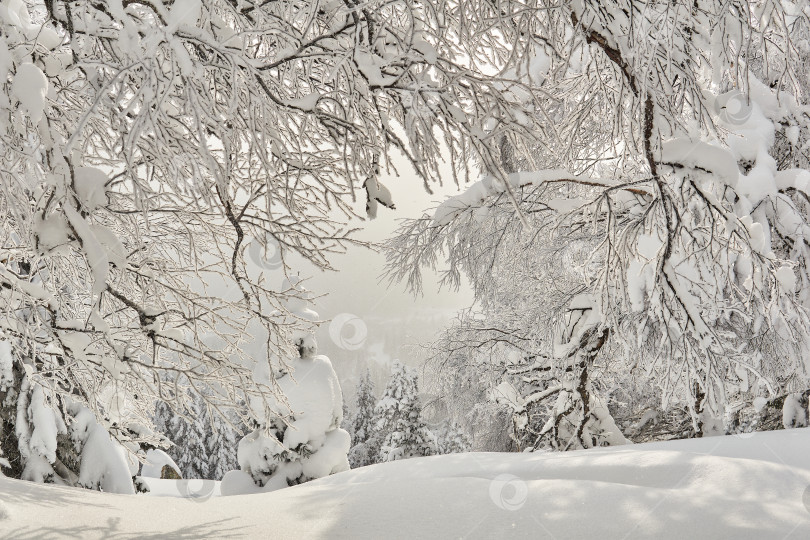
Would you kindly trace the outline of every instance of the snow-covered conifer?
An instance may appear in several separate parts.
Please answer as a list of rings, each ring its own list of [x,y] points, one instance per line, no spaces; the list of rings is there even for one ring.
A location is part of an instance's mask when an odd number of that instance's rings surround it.
[[[178,471],[187,479],[194,478],[220,480],[225,474],[237,466],[236,456],[237,442],[236,433],[231,424],[239,421],[232,409],[219,413],[209,414],[204,397],[205,391],[190,401],[191,409],[179,414],[172,410],[166,402],[160,401],[156,404],[154,422],[155,428],[161,432],[171,444],[165,451],[177,463]],[[229,414],[228,418],[223,418],[221,414]]]
[[[382,462],[436,454],[438,450],[436,437],[427,427],[421,417],[421,404],[419,400],[417,376],[415,372],[400,362],[394,362],[391,378],[375,408],[373,428],[380,440],[380,448],[376,459]]]
[[[358,382],[356,399],[357,407],[352,419],[353,434],[352,445],[349,455],[349,460],[352,468],[360,467],[374,463],[377,458],[380,444],[374,421],[375,408],[377,400],[374,394],[374,387],[369,369]]]
[[[210,422],[208,413],[201,398],[197,397],[191,404],[191,407],[182,415],[176,414],[169,420],[168,431],[164,434],[172,441],[173,445],[168,452],[174,459],[180,469],[180,472],[185,479],[206,479],[209,475],[209,456],[206,441],[207,432],[210,428]]]
[[[206,478],[214,480],[221,480],[226,473],[238,467],[238,463],[236,458],[238,441],[236,432],[231,425],[224,420],[215,415],[212,419],[213,421],[209,427],[206,439],[206,444],[208,455],[208,468]]]
[[[133,448],[126,448],[110,436],[108,429],[97,422],[94,413],[79,403],[69,404],[71,423],[69,429],[71,438],[80,457],[77,484],[83,487],[116,493],[135,494],[133,479],[138,470],[138,465],[130,453]]]
[[[342,408],[343,412],[343,419],[340,427],[350,434],[351,441],[354,441],[354,427],[353,418],[349,410],[348,405],[344,399]]]
[[[155,411],[152,419],[154,428],[157,432],[166,436],[169,441],[168,433],[170,432],[171,422],[175,415],[175,413],[167,402],[159,399],[155,404]]]
[[[458,423],[451,421],[446,421],[438,432],[437,436],[438,446],[438,454],[464,453],[471,451],[471,444],[469,438]]]
[[[808,398],[807,393],[792,393],[785,396],[782,412],[782,423],[784,428],[791,428],[806,427],[808,424]]]
[[[15,345],[18,340],[0,339],[0,399],[4,420],[0,425],[0,439],[3,449],[3,459],[0,463],[6,473],[32,481],[62,484],[119,493],[134,493],[133,476],[137,471],[137,463],[122,444],[109,434],[117,428],[109,420],[104,424],[99,423],[92,411],[70,397],[49,391],[47,385],[31,384],[28,370],[21,372],[20,367],[28,365],[28,360],[21,357]]]
[[[298,322],[300,329],[292,332],[292,357],[280,359],[270,372],[259,369],[255,376],[264,378],[265,384],[275,384],[282,392],[276,401],[249,403],[258,427],[239,442],[237,455],[241,470],[228,474],[223,481],[223,493],[228,493],[232,486],[244,486],[244,477],[248,475],[255,484],[268,491],[294,485],[349,469],[347,455],[350,445],[350,435],[340,427],[343,419],[343,400],[339,381],[330,361],[326,356],[317,354],[317,344],[313,333],[301,325],[305,322],[312,323],[317,320],[317,314],[310,307],[311,295],[296,276],[284,281],[283,289],[295,291],[295,297],[288,302],[286,311]]]

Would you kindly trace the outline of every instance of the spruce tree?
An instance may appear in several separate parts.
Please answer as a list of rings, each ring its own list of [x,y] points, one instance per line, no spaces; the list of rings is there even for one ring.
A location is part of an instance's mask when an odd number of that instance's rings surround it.
[[[236,455],[237,441],[237,433],[231,425],[217,414],[209,415],[203,396],[198,395],[192,400],[190,409],[182,416],[174,412],[168,404],[162,401],[157,401],[153,423],[156,430],[174,444],[166,451],[176,462],[184,478],[193,478],[219,480],[229,471],[238,468]],[[236,423],[235,414],[230,422]]]
[[[208,449],[205,442],[207,429],[210,423],[207,409],[202,398],[198,396],[193,399],[184,415],[174,414],[166,421],[164,434],[174,444],[167,452],[174,460],[180,469],[183,478],[192,479],[207,479],[209,475],[209,460]]]
[[[421,405],[419,401],[417,375],[399,362],[395,362],[392,376],[382,396],[375,409],[374,429],[381,438],[377,461],[382,462],[436,454],[438,449],[435,435],[427,427],[421,418]]]
[[[350,413],[346,402],[344,401],[342,407],[343,415],[343,419],[341,423],[340,428],[346,431],[350,436],[351,441],[354,442],[355,438],[354,431],[354,419]]]
[[[156,432],[169,438],[168,433],[171,420],[175,415],[170,406],[164,401],[158,400],[155,404],[155,412],[153,418],[153,424]]]
[[[206,439],[206,446],[208,453],[208,473],[206,477],[213,480],[221,480],[224,475],[229,471],[237,469],[238,465],[236,453],[237,443],[237,433],[226,421],[216,416],[208,429],[208,435]]]
[[[359,381],[357,391],[357,408],[351,424],[353,436],[352,441],[353,445],[349,455],[349,460],[352,468],[355,468],[375,463],[379,449],[379,442],[374,424],[375,407],[376,401],[374,394],[374,388],[369,369]]]

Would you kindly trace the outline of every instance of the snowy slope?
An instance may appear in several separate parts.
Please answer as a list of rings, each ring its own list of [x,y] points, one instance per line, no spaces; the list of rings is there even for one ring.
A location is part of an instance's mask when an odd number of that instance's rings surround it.
[[[810,428],[768,433],[641,445],[557,454],[466,454],[413,459],[359,469],[269,494],[191,499],[113,495],[0,478],[0,538],[144,538],[248,537],[257,538],[628,538],[810,538]]]

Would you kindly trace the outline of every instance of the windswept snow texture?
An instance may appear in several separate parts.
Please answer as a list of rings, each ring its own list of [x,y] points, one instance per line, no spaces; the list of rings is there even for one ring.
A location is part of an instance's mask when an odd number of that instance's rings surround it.
[[[295,487],[264,494],[184,500],[160,497],[114,495],[0,478],[0,501],[6,517],[0,520],[1,538],[140,538],[144,537],[177,538],[207,537],[226,538],[660,538],[810,538],[810,428],[774,432],[561,453],[529,454],[460,454],[405,460],[352,470]]]

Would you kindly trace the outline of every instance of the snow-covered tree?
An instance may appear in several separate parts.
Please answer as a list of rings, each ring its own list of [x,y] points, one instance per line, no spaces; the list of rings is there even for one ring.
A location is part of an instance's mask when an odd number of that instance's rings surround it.
[[[301,331],[294,335],[296,356],[285,359],[276,359],[270,373],[261,373],[262,377],[278,387],[280,398],[268,407],[266,402],[256,400],[249,404],[257,427],[239,442],[237,455],[240,469],[229,474],[223,480],[223,493],[238,493],[247,478],[265,491],[271,491],[350,469],[347,457],[350,446],[350,435],[340,427],[343,419],[343,400],[339,381],[330,361],[326,356],[317,354],[317,344],[313,332]],[[303,321],[317,321],[317,315],[310,307],[310,295],[298,278],[290,277],[284,288],[293,288],[299,292],[299,301],[288,303],[287,312]]]
[[[437,434],[437,454],[443,454],[462,453],[471,451],[471,443],[468,436],[457,422],[451,421],[446,421],[441,427]]]
[[[374,417],[377,400],[374,394],[374,385],[368,369],[358,382],[356,400],[357,406],[352,419],[352,445],[349,455],[349,461],[352,468],[374,464],[380,444],[378,434],[375,429]]]
[[[0,339],[0,400],[3,416],[0,432],[3,459],[0,463],[3,473],[33,481],[83,486],[87,488],[120,493],[134,493],[132,478],[137,471],[137,461],[128,453],[135,449],[132,445],[126,447],[109,435],[116,427],[107,417],[100,423],[89,409],[77,401],[65,396],[60,399],[63,408],[60,412],[51,401],[51,394],[40,385],[31,384],[31,371],[20,372],[19,367],[26,364],[15,359],[16,352],[10,339]],[[112,410],[116,406],[108,395],[99,397],[106,400]]]
[[[808,385],[808,272],[807,137],[810,116],[807,105],[808,9],[790,1],[723,2],[715,0],[650,2],[616,0],[605,2],[547,2],[530,17],[513,17],[503,39],[527,53],[522,77],[549,97],[531,114],[548,120],[537,136],[543,141],[529,153],[503,143],[500,167],[483,166],[484,178],[424,217],[407,222],[390,246],[390,273],[418,290],[421,285],[420,267],[435,267],[441,255],[448,255],[447,283],[457,284],[464,273],[474,285],[479,312],[465,314],[460,324],[442,338],[435,360],[441,364],[452,356],[485,359],[493,364],[492,391],[507,381],[522,399],[513,410],[529,434],[527,444],[565,449],[626,442],[610,411],[611,392],[623,385],[655,388],[660,408],[682,406],[688,409],[696,435],[717,432],[732,402],[801,390]],[[504,13],[512,13],[518,3],[498,4]]]
[[[252,376],[273,358],[291,357],[290,332],[300,321],[283,315],[286,297],[295,292],[272,290],[263,282],[261,253],[273,252],[283,270],[293,255],[328,270],[330,253],[339,252],[352,240],[346,218],[394,203],[376,173],[392,169],[391,151],[403,154],[426,185],[439,179],[440,157],[448,157],[455,171],[470,172],[470,159],[496,163],[491,137],[505,137],[520,147],[519,135],[531,136],[533,119],[514,111],[535,106],[536,96],[527,85],[494,74],[489,47],[502,36],[486,2],[423,4],[402,0],[357,4],[315,0],[296,2],[236,2],[229,0],[179,0],[156,2],[5,0],[0,5],[0,305],[2,328],[13,344],[14,399],[24,399],[23,380],[57,416],[57,437],[66,437],[68,397],[88,408],[121,444],[157,445],[161,438],[149,428],[153,402],[169,400],[178,413],[188,409],[189,392],[168,392],[161,381],[169,374],[184,388],[212,388],[204,398],[212,413],[219,414],[238,401],[266,400],[270,410],[280,388]],[[16,406],[4,407],[4,434],[16,433]],[[127,414],[98,395],[100,389],[123,400]],[[244,351],[250,338],[267,346],[257,354]],[[25,461],[38,454],[9,439]],[[47,413],[29,418],[51,424]],[[54,454],[41,447],[49,463]]]
[[[415,457],[435,455],[438,451],[436,436],[429,430],[421,417],[421,404],[419,398],[417,374],[400,362],[394,362],[391,378],[375,408],[373,429],[379,439],[379,450],[375,462],[384,462]]]
[[[183,477],[189,479],[193,478],[219,480],[229,471],[237,467],[236,455],[237,441],[236,433],[231,424],[237,416],[232,413],[223,417],[209,414],[203,395],[198,395],[190,402],[191,408],[182,414],[174,410],[165,402],[156,403],[154,421],[155,429],[165,436],[169,445],[166,451],[178,468]]]
[[[206,438],[206,445],[208,456],[208,465],[206,478],[213,480],[221,480],[226,473],[238,467],[237,454],[238,435],[231,424],[221,420],[219,421],[214,420],[208,427]]]
[[[806,427],[808,424],[808,399],[806,393],[792,393],[785,396],[782,412],[782,419],[783,427],[790,428]]]
[[[174,459],[183,478],[190,479],[206,479],[209,475],[209,454],[206,439],[210,424],[208,413],[201,398],[196,398],[184,415],[173,415],[168,424],[168,430],[164,434],[174,445],[167,451]]]
[[[152,420],[153,421],[153,425],[156,431],[164,435],[169,433],[172,424],[172,420],[176,414],[167,401],[157,401],[155,404],[155,408]],[[167,442],[169,439],[167,436]]]
[[[348,407],[348,405],[344,399],[342,408],[343,410],[343,419],[340,427],[350,434],[351,439],[354,440],[354,434],[353,419]]]

